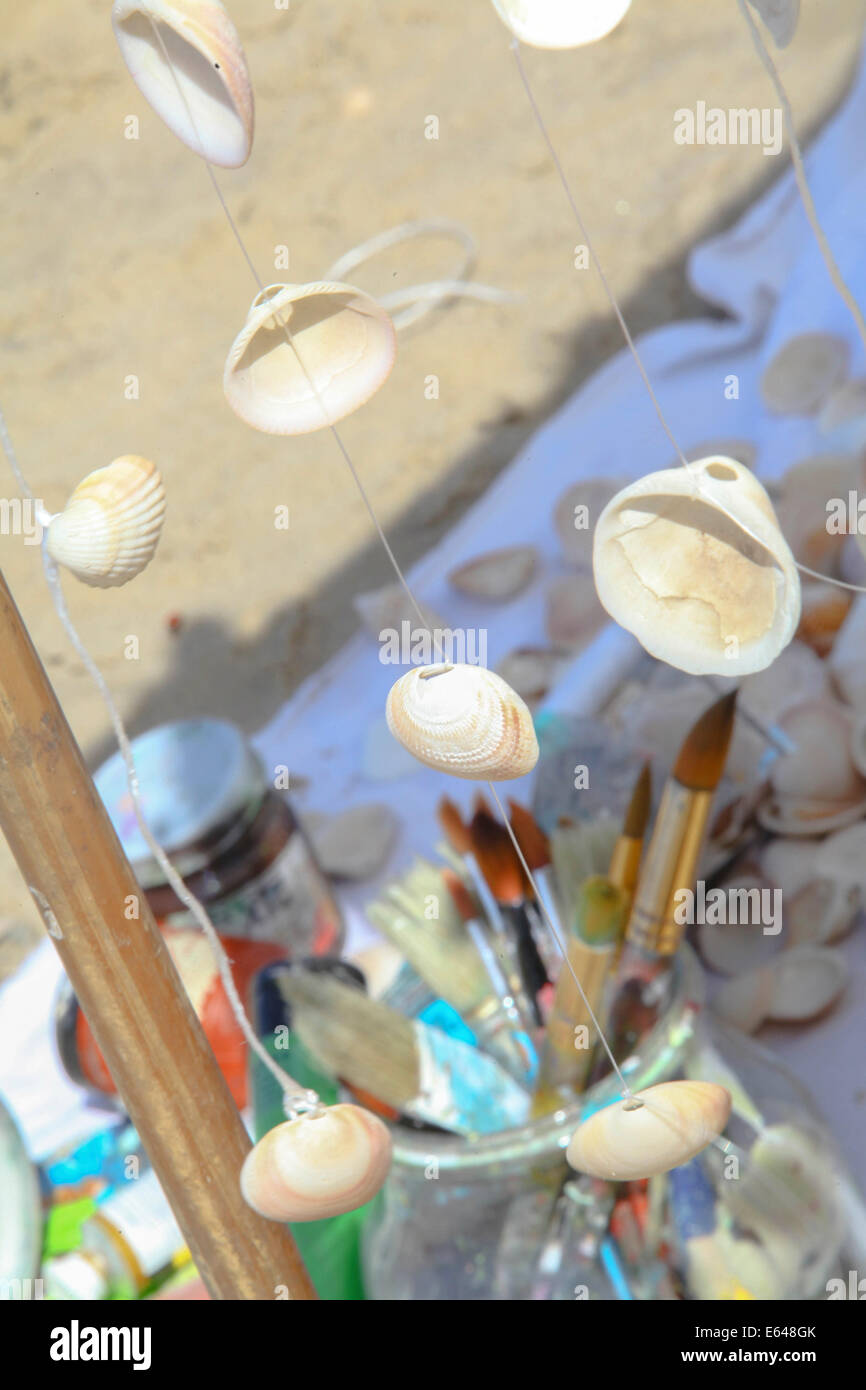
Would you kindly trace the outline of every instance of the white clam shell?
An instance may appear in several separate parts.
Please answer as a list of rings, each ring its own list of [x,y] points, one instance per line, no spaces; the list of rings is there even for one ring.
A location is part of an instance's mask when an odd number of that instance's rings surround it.
[[[261,1138],[246,1157],[239,1179],[244,1200],[264,1217],[279,1221],[307,1221],[336,1216],[360,1207],[377,1193],[385,1180],[391,1163],[391,1137],[385,1125],[373,1114],[357,1105],[337,1104],[318,1114],[310,1114],[278,1125]]]
[[[140,92],[173,133],[193,151],[219,167],[239,167],[245,163],[251,151],[254,126],[254,99],[245,57],[235,26],[220,0],[116,0],[112,8],[112,23],[121,54]],[[171,63],[167,61],[153,27],[155,24]]]
[[[121,586],[142,571],[152,558],[158,544],[165,512],[166,499],[163,481],[155,465],[141,456],[120,456],[107,466],[90,473],[75,488],[62,512],[52,518],[48,529],[47,548],[51,557],[89,585],[103,588]]]
[[[511,32],[522,42],[535,47],[553,49],[571,48],[591,43],[603,38],[619,24],[629,9],[632,0],[493,0],[494,7]]]
[[[815,1018],[827,1010],[841,994],[847,981],[848,971],[844,956],[840,952],[813,945],[800,945],[782,953],[773,966],[774,987],[769,1016],[773,1021],[802,1022]]]
[[[391,808],[383,803],[371,803],[357,806],[316,824],[308,831],[315,854],[320,866],[325,873],[335,878],[359,881],[372,877],[384,866],[393,848],[399,830],[400,822]]]
[[[853,728],[851,712],[840,703],[824,698],[805,702],[785,711],[778,723],[795,745],[793,751],[781,754],[773,762],[769,773],[774,799],[759,811],[761,822],[771,828],[776,824],[799,826],[802,832],[833,828],[839,815],[847,817],[866,801],[866,782],[854,765],[851,748]]]
[[[696,1081],[673,1081],[654,1086],[637,1093],[633,1100],[621,1100],[596,1112],[579,1126],[568,1145],[567,1160],[578,1171],[611,1181],[637,1180],[665,1172],[684,1163],[697,1154],[723,1131],[731,1111],[731,1095],[726,1089],[713,1083]],[[643,1101],[641,1108],[633,1108],[633,1101]]]
[[[593,532],[600,514],[616,493],[627,485],[627,480],[603,477],[585,479],[572,484],[559,496],[554,509],[554,525],[563,555],[566,561],[581,568],[590,569],[592,564]]]
[[[744,675],[767,667],[794,636],[800,615],[800,585],[793,557],[778,527],[769,498],[758,480],[739,462],[719,457],[646,476],[616,495],[601,514],[594,536],[593,567],[599,599],[615,621],[634,634],[651,655],[691,674]]]
[[[725,982],[712,1001],[712,1008],[717,1015],[744,1032],[753,1033],[765,1022],[773,1005],[775,993],[775,975],[772,963],[751,969]]]
[[[384,384],[394,363],[397,336],[387,312],[364,292],[338,281],[268,286],[255,297],[244,325],[230,349],[224,371],[223,388],[230,406],[243,421],[262,432],[280,435],[302,434],[328,427],[360,407]]]
[[[777,414],[802,416],[816,414],[829,395],[846,377],[850,350],[845,340],[834,335],[821,332],[810,332],[790,338],[776,353],[763,372],[760,384],[761,393],[768,409]]]
[[[533,546],[513,546],[486,553],[456,568],[449,573],[448,578],[453,587],[463,594],[480,599],[502,600],[514,597],[523,591],[530,583],[537,567],[538,553]]]
[[[465,664],[441,664],[412,669],[397,680],[389,693],[386,708],[387,721],[392,734],[419,762],[464,779],[499,781],[518,778],[532,770],[538,760],[539,751],[530,711],[517,694],[496,674],[484,668]]]

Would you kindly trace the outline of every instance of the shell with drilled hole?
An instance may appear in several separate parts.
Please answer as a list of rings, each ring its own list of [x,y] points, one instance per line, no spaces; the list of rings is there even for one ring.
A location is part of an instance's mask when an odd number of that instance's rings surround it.
[[[735,460],[714,456],[696,464],[651,474],[630,485],[613,498],[599,518],[594,537],[593,568],[599,599],[616,622],[635,635],[650,655],[690,674],[740,676],[766,668],[792,639],[800,619],[800,584],[794,560],[779,528],[767,492],[749,470]]]
[[[229,405],[244,422],[262,432],[279,435],[305,434],[330,426],[359,408],[383,385],[393,367],[396,351],[396,334],[390,317],[373,298],[343,282],[319,282],[301,285],[273,284],[256,294],[245,323],[229,351],[222,382]]]
[[[731,1113],[731,1095],[725,1088],[713,1083],[697,1081],[673,1081],[654,1086],[598,1110],[580,1125],[572,1137],[567,1150],[568,1163],[578,1171],[610,1181],[629,1181],[651,1177],[681,1165],[697,1154],[722,1132]]]
[[[246,1157],[239,1179],[244,1200],[261,1215],[275,1221],[317,1221],[352,1211],[369,1201],[380,1189],[391,1165],[392,1145],[389,1131],[380,1119],[367,1110],[351,1104],[337,1104],[317,1114],[307,1114],[279,1125],[263,1136]]]
[[[244,165],[251,151],[254,126],[254,99],[244,53],[235,27],[221,0],[115,0],[112,10],[112,23],[123,60],[142,95],[174,134],[195,153],[203,155],[211,164],[231,168]]]
[[[153,463],[139,456],[123,456],[87,475],[74,490],[62,512],[53,517],[48,527],[47,548],[52,558],[89,585],[104,588],[121,586],[140,573],[152,558],[158,544],[165,512],[165,491],[161,475]]]
[[[620,23],[630,7],[630,0],[575,0],[493,0],[495,9],[514,36],[522,42],[534,47],[552,49],[572,48],[592,43],[606,36]]]
[[[528,707],[503,679],[485,668],[466,664],[440,664],[412,669],[396,681],[388,695],[386,713],[388,725],[395,738],[421,763],[461,778],[496,781],[515,779],[533,770],[540,752]]]

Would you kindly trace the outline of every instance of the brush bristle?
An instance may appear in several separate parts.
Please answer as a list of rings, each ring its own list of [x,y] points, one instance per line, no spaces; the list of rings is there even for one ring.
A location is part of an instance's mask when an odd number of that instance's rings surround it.
[[[694,791],[711,791],[715,789],[722,775],[735,719],[737,693],[736,689],[712,704],[698,719],[684,741],[673,769],[673,777],[684,786]]]
[[[478,809],[473,817],[470,827],[473,852],[483,876],[495,899],[502,904],[518,903],[524,900],[527,886],[525,874],[506,830],[487,810]]]
[[[513,801],[509,799],[510,819],[511,827],[526,861],[531,871],[547,867],[550,863],[550,848],[548,838],[539,826],[531,812]]]
[[[650,817],[652,787],[650,763],[645,761],[634,787],[623,825],[623,835],[632,839],[643,839]]]
[[[417,1096],[420,1082],[416,1040],[412,1021],[388,1007],[326,977],[296,970],[287,977],[283,986],[293,1008],[293,1025],[305,1046],[335,1075],[398,1109],[402,1108]]]
[[[444,797],[440,800],[437,812],[439,823],[449,843],[458,854],[463,855],[471,853],[471,841],[468,827],[464,823],[458,807],[448,797]]]
[[[460,931],[446,938],[430,931],[431,924],[395,910],[389,903],[372,904],[367,910],[368,919],[398,948],[435,995],[444,999],[462,1014],[469,1014],[486,1002],[491,990],[489,979],[477,950],[464,925],[465,920],[456,908],[447,883],[441,884],[460,923]],[[470,901],[470,918],[475,915]],[[443,880],[450,871],[446,870],[442,876]]]

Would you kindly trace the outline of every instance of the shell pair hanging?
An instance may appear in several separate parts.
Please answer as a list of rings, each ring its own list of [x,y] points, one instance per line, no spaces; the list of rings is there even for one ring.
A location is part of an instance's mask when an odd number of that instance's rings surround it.
[[[309,1221],[332,1217],[355,1209],[370,1200],[382,1186],[390,1167],[392,1150],[390,1134],[383,1122],[366,1109],[350,1104],[338,1104],[282,1123],[263,1136],[248,1154],[241,1171],[240,1183],[244,1200],[263,1217],[279,1221]]]
[[[630,7],[631,0],[493,0],[495,9],[514,36],[530,46],[552,49],[572,48],[594,42],[604,37],[618,25]]]
[[[392,734],[421,763],[460,778],[495,781],[515,779],[529,773],[538,761],[539,749],[530,712],[525,703],[503,679],[485,668],[468,664],[440,664],[412,669],[397,680],[388,695],[385,714]]]
[[[163,480],[155,465],[145,458],[127,455],[86,476],[73,491],[63,511],[54,516],[49,523],[46,544],[49,555],[88,585],[105,588],[123,585],[144,569],[155,553],[164,519],[166,501]]]
[[[766,668],[795,635],[800,617],[800,583],[793,556],[781,533],[768,495],[756,478],[738,461],[717,455],[686,466],[650,474],[618,492],[601,513],[594,535],[593,570],[599,599],[612,618],[635,636],[652,656],[690,674],[741,676]]]
[[[231,168],[243,165],[251,153],[254,125],[254,99],[244,53],[234,24],[220,0],[115,0],[112,10],[112,24],[122,56],[138,89],[167,126],[185,145],[214,165]]]

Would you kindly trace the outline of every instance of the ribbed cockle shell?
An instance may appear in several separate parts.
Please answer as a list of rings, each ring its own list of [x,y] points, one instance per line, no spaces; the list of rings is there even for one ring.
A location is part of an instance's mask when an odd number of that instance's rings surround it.
[[[165,513],[165,491],[161,475],[153,463],[139,456],[123,456],[87,475],[72,493],[63,511],[52,519],[48,528],[47,549],[52,558],[87,584],[103,588],[121,586],[146,567],[156,550]]]
[[[173,133],[193,151],[219,167],[239,167],[247,161],[252,146],[254,122],[253,94],[243,50],[234,25],[221,0],[114,0],[112,22],[122,56],[140,92]]]
[[[632,0],[493,0],[494,7],[506,25],[519,40],[531,46],[552,49],[571,48],[591,43],[604,37],[619,24],[629,8]]]
[[[462,778],[497,781],[518,778],[530,772],[538,760],[539,750],[529,708],[503,679],[486,668],[465,664],[443,664],[414,668],[398,679],[389,693],[386,708],[387,722],[394,737],[423,764]]]
[[[264,1217],[279,1221],[311,1221],[336,1216],[361,1207],[380,1190],[390,1168],[392,1147],[389,1131],[379,1118],[357,1105],[337,1104],[317,1114],[307,1114],[279,1125],[263,1136],[247,1156],[241,1171],[240,1184],[244,1200]]]
[[[639,1180],[665,1172],[686,1162],[708,1145],[725,1128],[731,1109],[731,1094],[724,1088],[714,1083],[695,1081],[674,1081],[651,1087],[597,1111],[579,1126],[568,1145],[567,1160],[578,1171],[611,1181]]]
[[[231,407],[246,423],[263,432],[281,435],[303,434],[327,427],[360,407],[378,390],[390,373],[396,355],[396,337],[392,320],[373,298],[350,286],[336,281],[298,285],[273,284],[254,298],[245,323],[230,349],[224,372],[224,392]]]

